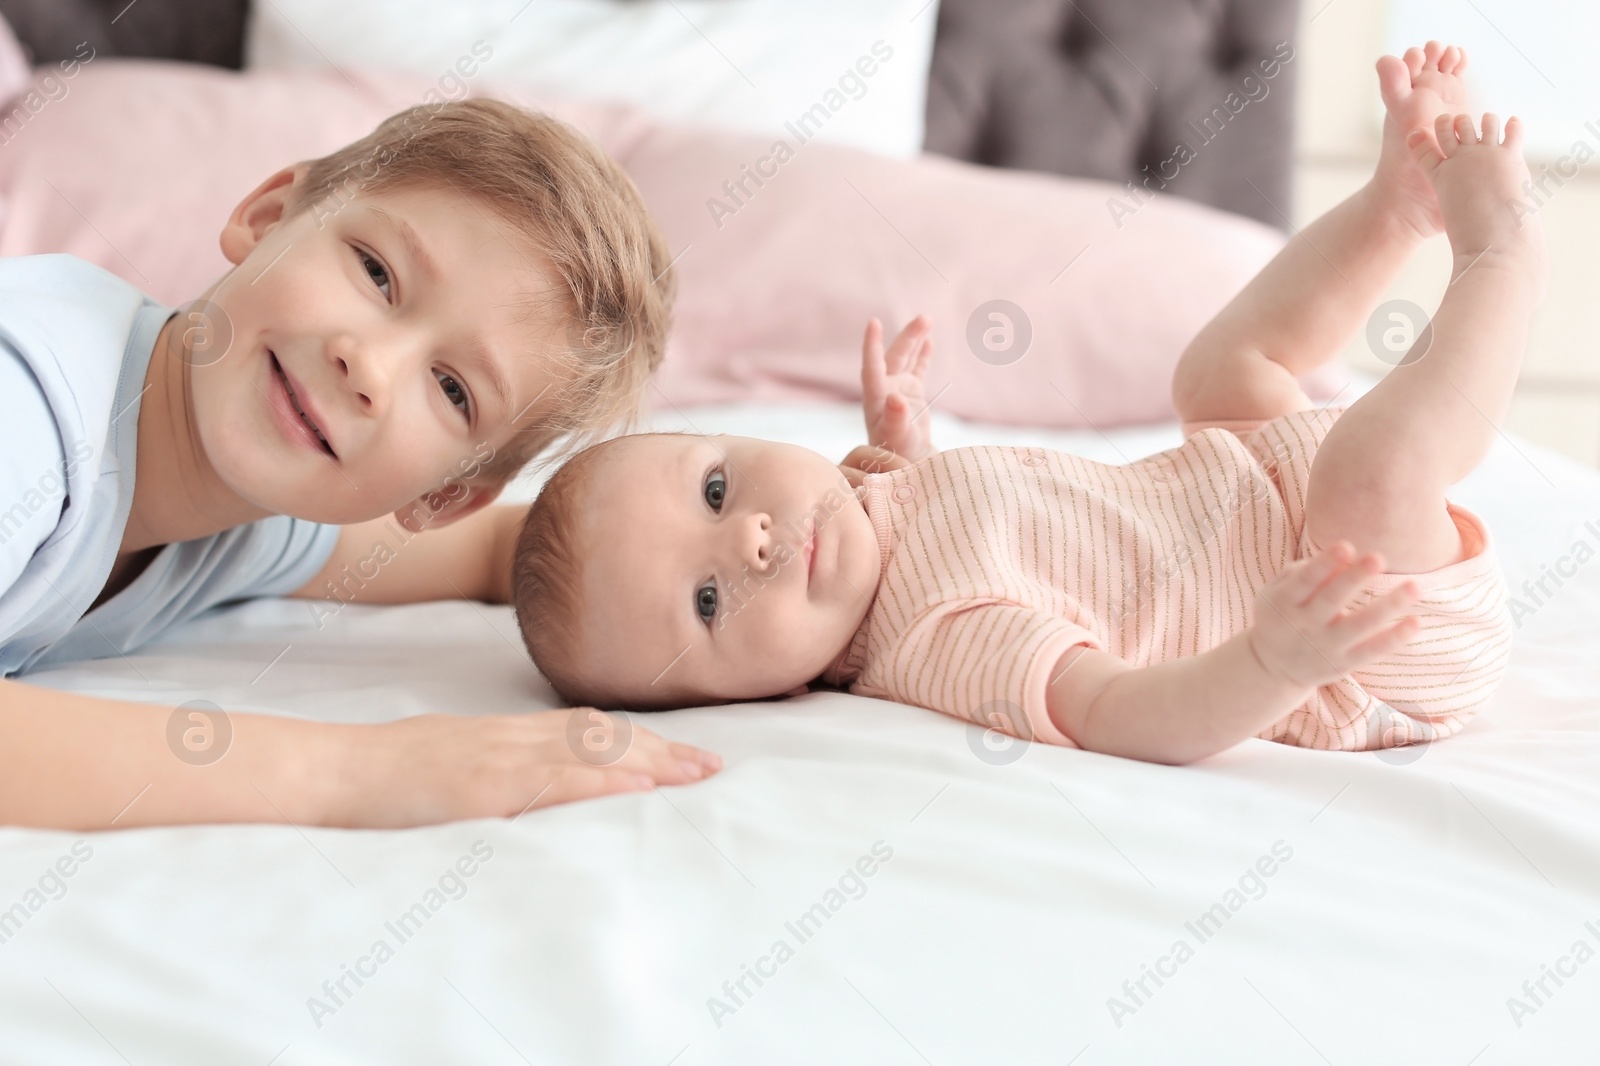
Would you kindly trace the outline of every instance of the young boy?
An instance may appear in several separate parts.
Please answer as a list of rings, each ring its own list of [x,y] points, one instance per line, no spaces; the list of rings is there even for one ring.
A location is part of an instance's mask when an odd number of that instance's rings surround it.
[[[1030,448],[968,448],[929,456],[920,379],[929,359],[925,323],[915,321],[884,354],[876,321],[867,330],[863,377],[869,435],[905,457],[892,472],[859,475],[856,493],[824,458],[800,448],[754,440],[674,434],[617,438],[583,453],[557,472],[532,509],[518,544],[513,600],[534,662],[568,700],[646,709],[783,695],[816,680],[961,716],[1014,735],[1151,761],[1186,764],[1254,736],[1324,749],[1366,749],[1436,739],[1460,730],[1502,676],[1511,637],[1503,584],[1482,522],[1444,497],[1485,455],[1506,412],[1545,267],[1537,219],[1520,226],[1513,208],[1526,175],[1518,121],[1483,117],[1481,138],[1460,108],[1464,54],[1433,42],[1377,64],[1388,117],[1375,179],[1292,241],[1194,341],[1177,369],[1172,393],[1190,436],[1182,447],[1121,467]],[[1431,350],[1420,351],[1344,412],[1314,410],[1294,379],[1334,356],[1416,243],[1443,226],[1455,254],[1454,277],[1434,320]]]
[[[595,435],[632,416],[665,343],[672,283],[667,249],[630,180],[592,144],[562,123],[496,101],[472,100],[402,112],[338,153],[276,172],[239,203],[219,237],[233,269],[178,313],[107,273],[66,255],[0,261],[0,672],[0,823],[85,829],[202,821],[274,821],[351,826],[397,826],[520,812],[530,806],[699,777],[718,760],[639,730],[630,751],[607,768],[580,761],[565,741],[568,712],[496,717],[421,716],[378,726],[346,726],[236,714],[226,757],[200,768],[176,758],[166,739],[171,709],[53,692],[10,679],[58,661],[120,654],[215,604],[266,594],[349,599],[348,573],[361,569],[360,600],[377,603],[467,597],[503,602],[519,507],[487,507],[522,464],[564,433]],[[370,567],[390,515],[418,536]]]

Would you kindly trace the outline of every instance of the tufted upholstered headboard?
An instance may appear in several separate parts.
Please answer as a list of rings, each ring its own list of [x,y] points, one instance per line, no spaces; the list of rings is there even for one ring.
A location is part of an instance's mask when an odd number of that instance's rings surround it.
[[[1204,202],[1284,228],[1288,227],[1296,66],[1292,50],[1299,0],[941,0],[929,88],[925,150],[985,164],[1139,183],[1154,175],[1149,187]]]
[[[1296,65],[1292,45],[1299,0],[941,0],[929,88],[926,149],[976,163],[1143,184],[1287,228]],[[0,0],[0,9],[36,62],[68,58],[85,39],[101,54],[166,58],[240,68],[249,0]]]

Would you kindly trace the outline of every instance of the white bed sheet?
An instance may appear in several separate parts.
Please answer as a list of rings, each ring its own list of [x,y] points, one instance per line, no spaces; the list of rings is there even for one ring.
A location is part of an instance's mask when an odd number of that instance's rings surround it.
[[[1451,1063],[1594,1062],[1600,1055],[1600,959],[1572,955],[1578,942],[1600,950],[1600,563],[1585,562],[1521,625],[1509,675],[1492,708],[1454,739],[1408,754],[1314,752],[1252,739],[1193,767],[1171,768],[1038,745],[1003,766],[978,757],[966,724],[932,712],[839,694],[645,717],[650,728],[722,753],[727,768],[707,783],[411,832],[352,832],[281,826],[150,829],[86,835],[0,829],[0,910],[18,901],[75,842],[93,854],[0,948],[0,1062],[37,1064],[630,1063]],[[135,656],[33,675],[36,682],[106,696],[366,722],[439,709],[474,715],[554,705],[519,648],[509,609],[464,603],[345,609],[319,632],[305,603],[271,600],[220,611]],[[1583,542],[1600,547],[1600,475],[1510,437],[1455,495],[1488,519],[1514,589]],[[855,408],[757,406],[680,411],[658,425],[788,438],[842,456],[860,435]],[[940,422],[939,443],[1042,442],[1115,462],[1179,443],[1175,426],[1064,434]],[[405,941],[388,927],[475,846],[493,855]],[[1570,972],[1535,1002],[1523,989],[1548,967]],[[370,973],[335,1001],[323,988],[358,965]],[[1125,989],[1166,956],[1166,976],[1135,998]],[[1204,938],[1188,925],[1219,903],[1227,917]],[[818,903],[828,918],[802,938],[790,924]],[[1228,895],[1276,847],[1275,872]],[[873,876],[840,881],[877,846]]]

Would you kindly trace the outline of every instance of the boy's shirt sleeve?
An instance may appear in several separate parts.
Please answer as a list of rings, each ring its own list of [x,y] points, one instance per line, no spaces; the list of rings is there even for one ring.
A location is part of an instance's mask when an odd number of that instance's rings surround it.
[[[31,370],[10,346],[0,342],[0,396],[4,401],[5,416],[0,419],[0,546],[0,595],[15,583],[37,551],[57,527],[66,495],[65,472],[66,456],[55,419]]]
[[[1049,719],[1045,694],[1057,662],[1067,650],[1079,644],[1102,650],[1102,644],[1089,630],[1039,609],[1003,601],[969,600],[941,602],[924,613],[887,647],[871,650],[866,668],[851,691],[938,710],[1020,738],[1077,748]]]

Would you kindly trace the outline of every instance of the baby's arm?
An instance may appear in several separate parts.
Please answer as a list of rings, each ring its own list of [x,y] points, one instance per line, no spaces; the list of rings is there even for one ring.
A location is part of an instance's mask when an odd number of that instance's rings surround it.
[[[1320,555],[1288,565],[1256,598],[1256,623],[1205,654],[1137,668],[1110,654],[1079,646],[1062,655],[1047,689],[1046,703],[1051,722],[1079,746],[1092,751],[1169,764],[1183,764],[1201,759],[1256,735],[1298,707],[1318,687],[1402,648],[1418,630],[1416,618],[1403,617],[1418,593],[1409,582],[1355,610],[1345,609],[1367,580],[1382,569],[1382,559],[1370,554],[1351,563],[1354,551],[1342,541]]]

